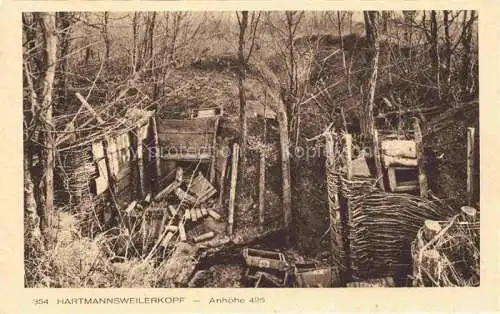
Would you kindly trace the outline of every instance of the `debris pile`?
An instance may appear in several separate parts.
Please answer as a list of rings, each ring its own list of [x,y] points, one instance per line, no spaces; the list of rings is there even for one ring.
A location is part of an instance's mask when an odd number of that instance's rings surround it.
[[[413,270],[413,286],[438,286],[442,287],[473,286],[480,286],[480,260],[479,237],[480,233],[479,214],[474,207],[465,206],[461,208],[461,214],[456,215],[447,221],[441,221],[427,220],[417,234],[412,246]]]
[[[217,211],[213,197],[218,192],[201,172],[191,175],[189,179],[184,178],[183,169],[178,167],[174,181],[152,198],[149,193],[143,202],[133,201],[125,210],[125,218],[129,223],[129,230],[135,230],[134,224],[140,224],[143,257],[150,258],[156,254],[159,249],[163,249],[163,260],[172,254],[177,242],[199,243],[214,238],[220,230],[210,230],[202,223],[209,217],[216,221],[220,220],[221,216]]]

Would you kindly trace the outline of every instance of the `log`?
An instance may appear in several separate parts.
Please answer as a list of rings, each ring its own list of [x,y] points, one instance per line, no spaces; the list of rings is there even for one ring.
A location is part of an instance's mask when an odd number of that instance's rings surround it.
[[[196,208],[196,210],[197,218],[199,219],[203,218],[203,214],[200,208]]]
[[[134,200],[134,201],[129,204],[125,210],[126,213],[129,214],[130,214],[135,207],[136,207],[137,203],[138,202]]]
[[[170,232],[174,233],[178,231],[178,226],[170,225],[169,225],[164,229],[167,230],[169,232]]]
[[[460,214],[463,221],[470,222],[474,222],[476,221],[476,217],[477,211],[474,207],[468,206],[462,206],[461,208],[461,212]]]
[[[193,207],[190,212],[191,220],[194,222],[196,222],[198,217],[197,216],[196,210]]]
[[[178,167],[176,171],[175,181],[176,180],[178,182],[182,183],[183,181],[183,169],[180,167]]]
[[[177,187],[174,192],[181,201],[184,200],[192,204],[194,204],[198,201],[194,197],[190,195],[179,187]]]
[[[175,216],[177,213],[177,209],[172,205],[168,205],[168,209],[171,215],[171,216]]]
[[[201,212],[203,217],[207,216],[208,214],[208,212],[206,208],[205,207],[201,207]]]
[[[159,200],[167,196],[171,193],[181,185],[181,182],[175,181],[171,183],[165,188],[161,191],[155,196],[155,200]]]
[[[214,219],[218,221],[221,217],[217,212],[211,209],[209,209],[208,212],[209,215]]]
[[[200,235],[193,238],[194,242],[198,243],[199,242],[211,239],[212,238],[215,236],[215,233],[211,231]]]
[[[232,165],[231,172],[231,184],[229,204],[228,225],[228,235],[232,235],[233,232],[234,216],[235,198],[236,194],[236,187],[238,170],[239,152],[239,146],[236,142],[233,147]]]
[[[352,180],[353,175],[352,166],[352,135],[350,134],[345,134],[345,142],[346,154],[345,159],[346,157],[347,173],[347,178],[348,180]]]
[[[416,158],[418,166],[418,180],[420,192],[421,197],[428,198],[428,184],[424,161],[425,161],[422,140],[422,133],[417,119],[414,120],[415,140]]]
[[[474,138],[475,129],[470,127],[467,130],[467,202],[470,207],[473,203],[474,193],[474,181],[475,167],[474,163],[475,149],[475,136]]]
[[[187,239],[184,225],[181,221],[178,226],[179,236],[181,242],[186,241],[186,239]]]
[[[190,209],[189,211],[189,209],[185,209],[184,216],[184,220],[187,221],[191,219]]]
[[[378,136],[378,131],[374,129],[373,140],[373,151],[376,169],[376,173],[379,187],[380,187],[382,191],[385,191],[385,185],[384,181],[383,172],[379,147]],[[382,144],[384,143],[383,141]]]
[[[260,152],[259,173],[259,224],[262,229],[264,227],[264,223],[265,201],[265,173],[266,169],[265,158],[265,153],[262,149]]]
[[[161,246],[166,247],[167,247],[174,234],[173,232],[167,232],[167,233],[162,241]]]
[[[425,240],[428,241],[432,240],[441,230],[441,226],[438,221],[430,220],[425,220],[424,223],[423,235]]]

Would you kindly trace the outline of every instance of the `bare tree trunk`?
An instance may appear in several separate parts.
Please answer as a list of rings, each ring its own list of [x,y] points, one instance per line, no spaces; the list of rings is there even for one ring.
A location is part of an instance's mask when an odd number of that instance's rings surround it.
[[[138,23],[140,15],[140,13],[135,11],[133,16],[132,23],[133,42],[132,53],[132,72],[134,72],[135,73],[138,69]]]
[[[445,78],[446,84],[445,91],[446,95],[449,95],[451,83],[452,69],[451,70],[452,60],[452,47],[450,31],[450,15],[451,11],[447,10],[443,10],[443,21],[445,40],[445,44],[446,50],[444,64],[445,62]]]
[[[246,114],[245,110],[246,106],[246,97],[244,88],[244,84],[246,68],[246,60],[244,55],[245,43],[245,35],[246,29],[248,25],[248,11],[241,11],[241,19],[238,14],[239,30],[239,37],[238,60],[239,64],[238,71],[238,81],[239,99],[240,131],[241,131],[240,156],[241,156],[240,169],[244,172],[246,168],[247,133],[248,134]]]
[[[465,10],[463,20],[463,29],[461,38],[461,42],[463,49],[462,58],[461,81],[463,96],[465,97],[469,96],[471,92],[472,64],[472,37],[473,25],[475,17],[475,11],[470,11],[470,17],[468,21],[467,18],[468,14]]]
[[[368,83],[368,97],[365,103],[362,114],[360,115],[361,133],[364,136],[369,138],[373,135],[374,127],[374,119],[373,115],[374,105],[374,100],[378,73],[379,45],[378,25],[379,15],[378,11],[365,11],[364,15],[366,31],[366,35],[369,47],[369,58],[371,74]]]
[[[437,90],[438,94],[438,98],[441,99],[441,91],[440,68],[440,59],[438,39],[438,33],[437,14],[435,10],[432,10],[430,20],[430,45],[431,43],[430,53],[434,75],[436,82]]]
[[[61,33],[60,46],[60,57],[61,61],[59,65],[59,71],[60,71],[58,88],[59,102],[64,105],[65,109],[68,105],[68,77],[67,73],[68,71],[69,53],[71,41],[71,24],[70,19],[72,14],[68,12],[60,12],[59,15]]]
[[[42,100],[40,106],[41,111],[40,116],[43,131],[41,135],[41,158],[40,158],[42,173],[41,181],[39,185],[40,192],[39,193],[38,207],[41,220],[41,229],[47,240],[49,235],[48,232],[52,224],[51,220],[53,213],[53,178],[55,150],[53,114],[52,93],[56,66],[57,44],[56,22],[55,13],[51,12],[38,13],[42,31],[43,41],[43,49],[45,69],[43,79],[41,96]]]
[[[346,75],[348,91],[349,95],[353,95],[352,94],[350,79],[350,67],[347,66],[346,62],[346,58],[344,46],[343,31],[343,22],[346,16],[346,12],[337,11],[337,23],[338,35],[340,39],[340,47],[342,55],[342,60],[344,71],[345,77]]]
[[[24,157],[24,195],[25,231],[25,241],[28,243],[41,243],[40,220],[39,216],[37,212],[37,205],[35,199],[34,190],[34,186],[31,175],[31,169],[30,165],[31,161],[31,154],[29,153],[27,148],[25,148]]]
[[[283,186],[282,187],[283,207],[284,215],[284,223],[286,231],[286,241],[287,245],[291,244],[290,236],[291,234],[292,212],[291,189],[290,159],[289,152],[288,120],[286,112],[286,105],[281,101],[279,105],[279,109],[277,113],[277,117],[279,125],[279,131],[281,155],[282,181]]]
[[[109,65],[110,47],[111,43],[110,42],[108,26],[109,22],[109,12],[105,11],[107,12],[104,12],[104,20],[102,32],[104,40],[105,48],[104,64],[107,71],[108,69],[109,71]]]

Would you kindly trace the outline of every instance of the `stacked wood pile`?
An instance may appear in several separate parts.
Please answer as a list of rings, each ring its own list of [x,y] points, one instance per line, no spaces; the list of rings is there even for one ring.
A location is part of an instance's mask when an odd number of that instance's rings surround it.
[[[176,179],[154,197],[148,194],[143,204],[147,204],[144,209],[137,201],[132,202],[125,210],[126,217],[140,217],[142,245],[143,256],[148,259],[159,254],[165,259],[170,256],[179,242],[199,243],[214,238],[216,231],[210,231],[194,236],[189,236],[189,230],[194,229],[209,216],[218,221],[222,217],[216,210],[214,196],[217,191],[201,173],[193,174],[187,182],[184,180],[182,168],[177,168]]]
[[[446,221],[439,221],[427,220],[419,230],[412,245],[413,271],[413,286],[438,286],[442,287],[473,286],[480,286],[480,252],[479,239],[480,231],[479,214],[474,207],[463,206],[459,214]]]

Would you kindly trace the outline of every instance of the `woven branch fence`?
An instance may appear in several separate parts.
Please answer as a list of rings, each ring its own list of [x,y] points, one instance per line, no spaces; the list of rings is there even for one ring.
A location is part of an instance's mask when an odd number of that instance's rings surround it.
[[[453,210],[437,201],[432,201],[410,194],[385,192],[379,189],[374,178],[354,177],[349,180],[345,168],[346,160],[343,156],[345,149],[345,143],[342,136],[332,134],[333,142],[333,156],[327,155],[327,180],[330,215],[336,219],[331,219],[332,231],[338,235],[332,237],[332,241],[336,238],[342,237],[342,245],[332,245],[333,260],[341,260],[340,268],[348,273],[347,280],[362,280],[389,276],[402,279],[408,279],[411,272],[412,261],[411,254],[411,244],[426,219],[445,220],[454,215]],[[339,199],[340,208],[335,208],[335,198]]]

